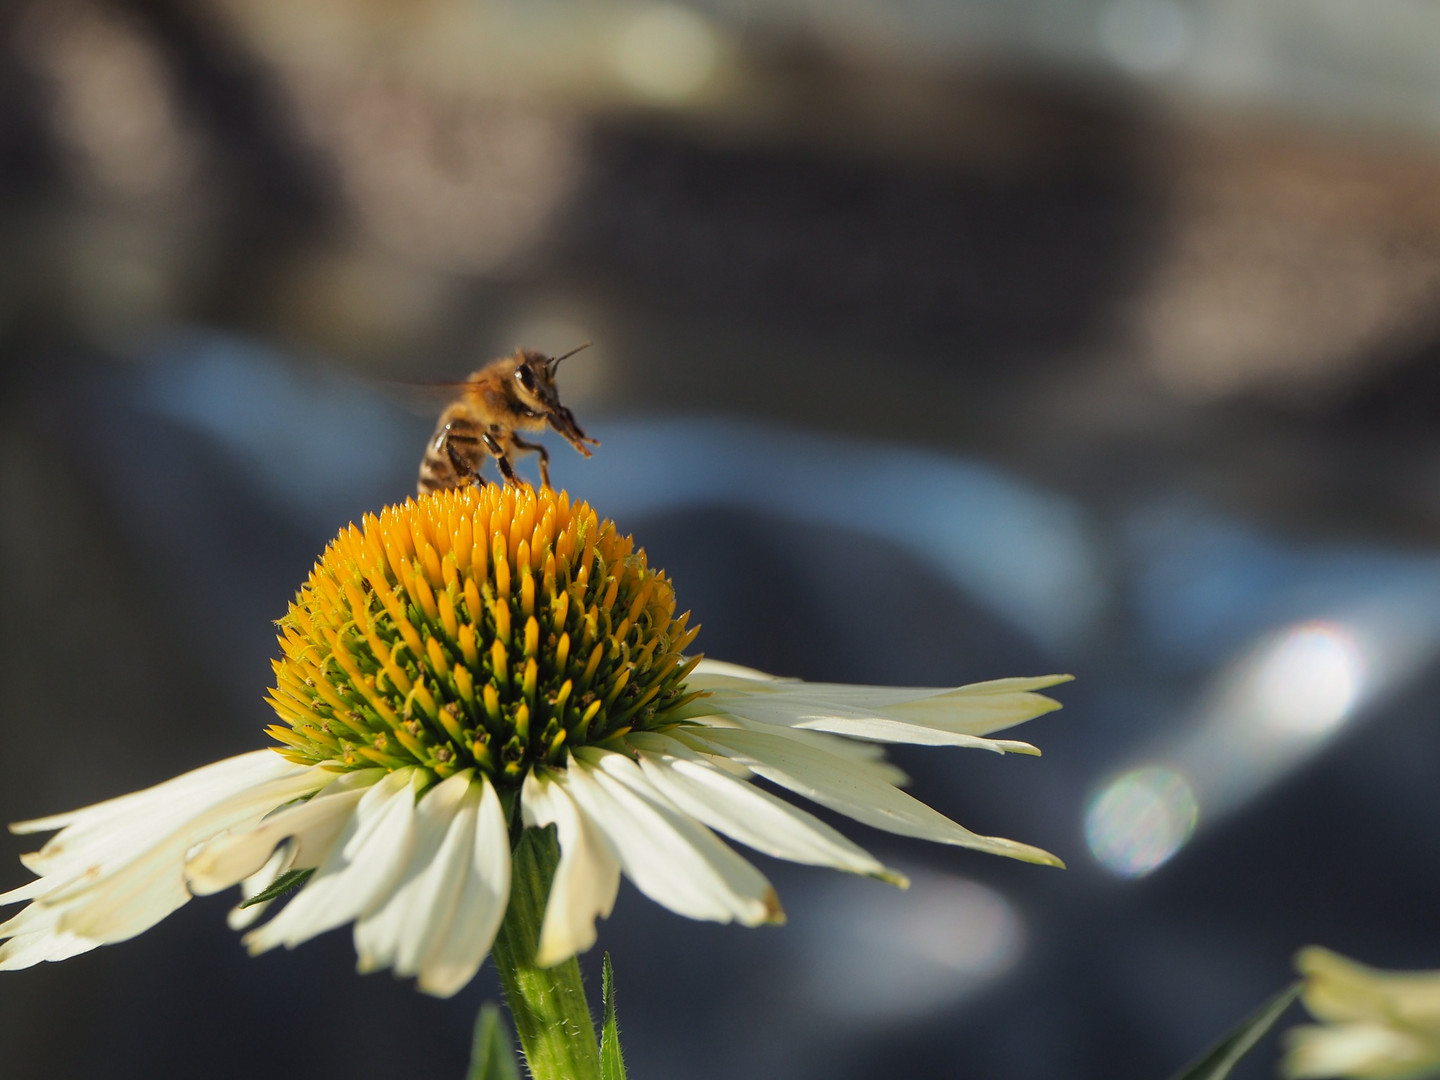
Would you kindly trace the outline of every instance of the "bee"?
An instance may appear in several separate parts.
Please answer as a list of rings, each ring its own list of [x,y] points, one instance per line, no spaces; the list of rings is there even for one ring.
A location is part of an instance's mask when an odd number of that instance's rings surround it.
[[[537,453],[542,486],[549,487],[549,454],[545,447],[522,438],[516,431],[542,431],[548,424],[586,458],[592,455],[586,444],[599,447],[599,442],[584,435],[570,410],[560,403],[554,377],[560,362],[589,346],[588,342],[559,357],[549,357],[532,349],[519,348],[511,355],[491,361],[459,384],[460,395],[442,412],[419,469],[418,490],[421,494],[490,481],[480,473],[487,456],[493,458],[506,484],[521,484],[511,459],[519,452]]]

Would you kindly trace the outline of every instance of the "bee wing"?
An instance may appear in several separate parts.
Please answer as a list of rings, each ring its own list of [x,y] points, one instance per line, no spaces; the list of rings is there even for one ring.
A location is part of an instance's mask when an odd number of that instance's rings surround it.
[[[434,416],[459,397],[462,390],[470,385],[469,380],[439,381],[423,381],[374,379],[370,381],[376,388],[408,411],[416,415]]]

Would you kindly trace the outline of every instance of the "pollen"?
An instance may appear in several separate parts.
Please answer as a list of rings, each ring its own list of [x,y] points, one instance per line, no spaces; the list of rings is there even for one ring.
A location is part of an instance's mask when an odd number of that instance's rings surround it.
[[[583,502],[571,503],[567,494],[516,486],[476,485],[419,496],[347,527],[330,543],[282,620],[271,701],[282,722],[268,728],[285,756],[298,763],[354,768],[422,766],[439,778],[477,767],[503,787],[517,785],[536,764],[562,765],[570,749],[610,741],[630,731],[664,729],[679,708],[700,695],[686,692],[685,679],[701,657],[683,655],[698,631],[687,613],[676,618],[674,590],[662,571],[650,569],[643,551]]]

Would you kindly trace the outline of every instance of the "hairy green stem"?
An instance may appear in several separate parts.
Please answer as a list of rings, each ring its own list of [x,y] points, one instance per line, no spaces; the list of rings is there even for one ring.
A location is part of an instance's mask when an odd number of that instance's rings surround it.
[[[512,888],[507,913],[491,950],[531,1075],[537,1080],[600,1080],[599,1049],[576,958],[548,969],[533,964],[546,902],[558,859],[558,846],[553,830],[525,829],[512,855]]]

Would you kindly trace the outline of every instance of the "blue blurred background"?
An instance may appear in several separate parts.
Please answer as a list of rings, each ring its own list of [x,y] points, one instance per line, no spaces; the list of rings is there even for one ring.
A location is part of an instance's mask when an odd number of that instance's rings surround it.
[[[555,442],[555,479],[636,534],[701,622],[707,654],[806,679],[932,685],[1070,670],[1064,709],[1021,731],[1046,751],[1039,761],[941,750],[898,754],[918,795],[974,828],[1046,846],[1071,864],[1063,873],[865,832],[859,839],[915,878],[911,891],[761,860],[787,903],[788,927],[751,931],[679,920],[625,887],[600,940],[615,955],[631,1076],[661,1078],[1164,1078],[1287,980],[1293,950],[1315,940],[1383,966],[1440,966],[1436,691],[1440,689],[1440,7],[1401,0],[1015,0],[652,3],[448,0],[14,0],[0,10],[0,730],[5,744],[0,819],[16,820],[91,802],[261,744],[275,619],[337,527],[409,492],[433,417],[409,411],[392,381],[456,378],[519,343],[553,353],[595,342],[561,371],[563,398],[604,446],[587,462]],[[216,900],[196,902],[138,940],[0,979],[0,1074],[12,1078],[462,1076],[474,1009],[497,989],[489,970],[455,1000],[436,1003],[386,975],[356,976],[347,932],[259,961],[246,959]],[[0,888],[20,883],[29,839],[4,838]],[[1237,1075],[1273,1075],[1269,1043]]]

